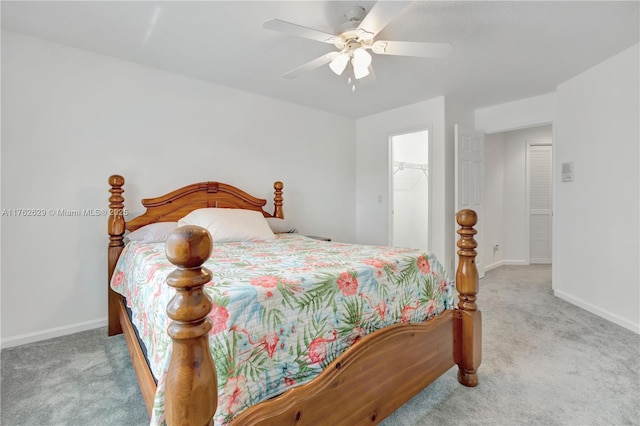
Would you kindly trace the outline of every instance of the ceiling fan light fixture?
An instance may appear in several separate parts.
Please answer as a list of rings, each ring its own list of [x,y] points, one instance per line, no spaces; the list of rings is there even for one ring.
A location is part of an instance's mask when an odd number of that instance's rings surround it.
[[[345,52],[343,52],[335,58],[330,62],[329,66],[335,74],[340,75],[343,73],[349,62],[350,56]]]
[[[354,67],[359,68],[367,68],[371,64],[372,60],[372,56],[364,48],[360,47],[353,50],[353,63]]]
[[[360,47],[361,48],[356,48],[353,52],[353,58],[351,62],[353,66],[354,75],[355,79],[360,79],[366,77],[369,73],[369,67],[372,61],[372,57],[365,49]]]
[[[347,73],[347,79],[352,91],[356,90],[355,81],[371,75],[366,81],[376,82],[376,77],[372,66],[372,55],[369,50],[378,55],[405,56],[430,58],[444,56],[450,53],[451,47],[450,43],[437,43],[406,41],[392,41],[376,40],[377,35],[412,2],[406,1],[385,1],[379,0],[373,5],[368,12],[361,6],[352,6],[344,14],[345,21],[336,28],[338,32],[333,34],[278,19],[273,19],[264,23],[264,28],[286,33],[301,37],[334,45],[337,50],[325,54],[302,65],[284,74],[283,77],[292,78],[304,71],[313,70],[328,64],[333,73],[340,76],[344,74],[347,67],[351,68]]]
[[[356,80],[363,78],[369,75],[369,71],[368,67],[358,67],[354,66],[354,76]]]

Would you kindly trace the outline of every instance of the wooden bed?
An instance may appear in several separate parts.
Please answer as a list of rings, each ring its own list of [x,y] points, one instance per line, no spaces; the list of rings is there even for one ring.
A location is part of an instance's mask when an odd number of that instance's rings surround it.
[[[477,216],[471,209],[457,213],[459,258],[456,280],[459,302],[457,306],[424,323],[406,323],[393,325],[366,336],[344,353],[311,382],[288,391],[281,395],[251,407],[234,419],[233,425],[265,424],[282,425],[288,424],[334,425],[376,424],[397,409],[457,363],[459,382],[466,386],[475,387],[478,382],[477,370],[481,361],[481,314],[476,305],[478,282],[475,260],[477,244],[474,239]],[[208,332],[212,326],[208,315],[212,304],[201,288],[210,280],[210,272],[201,266],[211,253],[211,238],[204,228],[188,226],[175,231],[166,242],[167,257],[177,268],[167,279],[168,284],[178,290],[166,309],[173,322],[167,331],[174,343],[166,384],[165,403],[167,425],[210,425],[217,406],[217,384],[215,367],[208,349]],[[124,216],[124,177],[115,175],[109,178],[110,190],[108,228],[108,277],[110,282],[117,261],[124,247],[124,234],[151,223],[176,221],[195,209],[206,207],[237,208],[259,211],[266,217],[284,218],[283,209],[282,182],[275,182],[274,214],[265,211],[266,200],[257,198],[233,186],[217,182],[206,182],[189,185],[159,197],[141,200],[147,212],[126,222]],[[151,413],[156,385],[126,311],[124,299],[108,285],[108,335],[124,334],[146,406]]]

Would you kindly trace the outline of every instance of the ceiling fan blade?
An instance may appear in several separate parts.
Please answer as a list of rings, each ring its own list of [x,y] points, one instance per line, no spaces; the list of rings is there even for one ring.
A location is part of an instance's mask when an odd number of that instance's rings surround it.
[[[390,22],[400,14],[411,2],[409,1],[378,1],[358,26],[357,33],[361,38],[371,40]]]
[[[412,42],[406,41],[391,41],[379,40],[374,42],[371,48],[372,51],[377,54],[388,55],[409,56],[430,58],[437,57],[443,57],[449,55],[452,49],[451,44],[447,43]]]
[[[316,69],[330,62],[340,54],[340,52],[330,52],[326,54],[304,64],[282,75],[282,77],[287,78],[294,78],[303,73],[311,70]]]
[[[342,39],[334,35],[285,21],[278,19],[274,19],[265,22],[263,25],[264,28],[289,34],[330,44],[334,44]]]

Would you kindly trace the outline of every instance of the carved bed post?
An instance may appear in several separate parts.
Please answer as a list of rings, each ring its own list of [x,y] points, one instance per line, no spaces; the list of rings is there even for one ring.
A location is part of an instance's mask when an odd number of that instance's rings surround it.
[[[274,216],[281,219],[284,219],[284,215],[282,206],[283,204],[282,189],[283,191],[283,183],[277,180],[274,184],[274,190],[275,188],[274,195],[275,193],[274,200]]]
[[[457,242],[459,259],[458,268],[456,274],[456,287],[459,294],[459,300],[457,312],[458,318],[458,334],[459,340],[456,346],[455,360],[459,367],[458,378],[459,382],[466,386],[473,387],[478,384],[477,370],[481,362],[481,312],[477,309],[476,298],[478,290],[478,275],[475,262],[477,242],[473,238],[477,232],[473,227],[477,222],[477,214],[472,210],[461,210],[457,215],[457,222],[461,228],[456,232],[461,236]]]
[[[211,280],[212,273],[201,265],[210,257],[212,249],[212,238],[206,229],[195,226],[183,226],[172,232],[166,242],[166,254],[169,261],[179,267],[167,276],[167,284],[176,289],[176,293],[167,306],[167,314],[173,320],[168,327],[168,333],[173,341],[172,355],[166,381],[165,404],[166,421],[168,426],[180,425],[191,426],[212,425],[217,403],[217,381],[215,368],[209,348],[208,333],[212,327],[212,322],[208,315],[212,306],[211,300],[203,291],[203,286]]]
[[[124,198],[122,197],[124,181],[124,177],[117,175],[112,175],[109,179],[110,189],[108,227],[109,240],[108,251],[108,335],[111,336],[122,333],[122,329],[120,323],[118,305],[120,296],[110,288],[110,283],[115,266],[124,246],[123,237],[125,230],[125,222],[123,214],[124,208]]]

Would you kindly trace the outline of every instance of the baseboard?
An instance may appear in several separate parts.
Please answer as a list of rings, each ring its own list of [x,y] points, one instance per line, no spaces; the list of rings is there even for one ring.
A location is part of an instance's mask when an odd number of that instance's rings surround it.
[[[57,337],[106,326],[107,324],[107,317],[99,319],[61,327],[54,328],[32,333],[28,333],[4,339],[1,341],[0,346],[3,349],[22,345],[48,339]]]
[[[527,266],[531,264],[528,261],[524,260],[503,260],[503,265],[508,266]]]
[[[499,261],[491,264],[486,265],[485,268],[485,272],[495,269],[504,265],[503,261]]]
[[[490,264],[486,265],[484,269],[487,271],[503,266],[526,266],[530,264],[528,261],[522,260],[501,260]]]
[[[595,306],[583,300],[574,297],[560,290],[554,289],[553,291],[555,296],[605,319],[640,335],[640,324],[634,323],[608,311]]]

